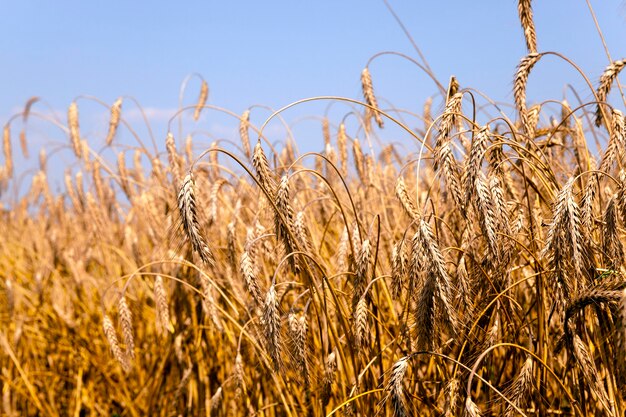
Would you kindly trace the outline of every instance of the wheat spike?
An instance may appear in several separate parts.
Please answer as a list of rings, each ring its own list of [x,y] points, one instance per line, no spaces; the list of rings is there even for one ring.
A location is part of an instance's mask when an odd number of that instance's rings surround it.
[[[487,143],[489,136],[489,126],[484,126],[474,135],[474,139],[471,146],[469,158],[467,162],[464,177],[465,199],[466,202],[474,201],[475,191],[476,191],[475,184],[481,170],[483,158],[484,158],[487,147]]]
[[[320,395],[321,398],[322,408],[326,407],[329,401],[332,394],[332,387],[334,383],[336,375],[337,369],[337,361],[336,352],[333,350],[326,359],[325,364],[324,370],[322,391]]]
[[[478,407],[469,396],[466,399],[465,410],[465,414],[463,414],[467,417],[480,417],[481,415],[480,409]]]
[[[607,266],[613,270],[620,269],[624,262],[624,253],[623,246],[621,242],[618,228],[617,197],[615,194],[609,201],[605,210],[603,219],[604,221],[602,237],[602,250],[605,256]]]
[[[367,345],[367,338],[369,331],[368,322],[367,318],[368,312],[366,297],[362,296],[357,303],[354,315],[355,333],[355,337],[356,345],[361,348],[365,348]]]
[[[337,136],[337,146],[339,153],[340,165],[340,169],[342,176],[346,177],[347,173],[347,163],[348,159],[347,142],[347,138],[345,124],[341,123],[339,126]]]
[[[394,299],[399,299],[402,293],[408,269],[408,261],[404,245],[404,239],[394,244],[392,251],[392,277],[391,294]]]
[[[196,202],[194,188],[194,181],[191,173],[188,173],[184,179],[178,195],[178,205],[184,231],[190,242],[193,250],[201,259],[205,266],[214,267],[215,263],[214,257],[210,249],[205,240],[200,233],[200,226],[196,209]]]
[[[626,150],[626,121],[623,115],[619,110],[613,109],[611,113],[611,129],[608,146],[603,155],[599,170],[608,173],[611,171],[617,160],[621,158]]]
[[[79,125],[79,120],[77,103],[74,100],[70,105],[68,111],[68,125],[69,129],[72,148],[75,154],[78,158],[82,158],[82,150],[80,134]]]
[[[307,229],[305,220],[305,216],[303,211],[299,211],[295,216],[294,225],[294,233],[300,244],[300,247],[306,252],[311,253],[313,252],[313,248],[310,241],[308,229]]]
[[[357,304],[362,297],[369,280],[371,249],[371,245],[369,239],[364,239],[361,246],[356,262],[356,269],[354,279],[354,285],[352,303],[353,310],[356,310]]]
[[[462,93],[455,93],[448,101],[442,117],[439,128],[440,133],[436,143],[434,152],[435,156],[435,170],[441,165],[446,186],[452,195],[453,199],[459,208],[463,208],[465,205],[461,188],[457,163],[452,152],[450,133],[455,124],[457,124],[458,115],[461,111]]]
[[[324,117],[322,120],[322,132],[324,143],[325,148],[329,146],[330,144],[331,139],[330,130],[330,126],[329,122],[328,117]]]
[[[4,125],[3,132],[3,150],[5,161],[5,172],[10,179],[13,175],[13,163],[11,143],[10,125],[8,123]]]
[[[275,193],[276,185],[272,171],[270,170],[268,161],[262,148],[260,138],[256,145],[253,152],[252,162],[256,172],[258,179],[260,183],[266,190],[272,197]]]
[[[167,299],[167,295],[163,281],[163,279],[160,275],[156,275],[154,286],[154,290],[155,304],[157,309],[158,327],[163,332],[169,331],[170,333],[174,333],[174,328],[170,321],[169,308]]]
[[[344,226],[338,245],[337,254],[336,258],[337,258],[338,271],[346,271],[348,267],[348,260],[350,247],[350,243],[348,229]]]
[[[533,15],[531,5],[531,0],[518,0],[518,10],[519,16],[524,33],[527,49],[529,53],[537,53],[537,44],[535,28],[533,20]]]
[[[557,200],[555,204],[553,218],[547,236],[543,254],[548,256],[557,281],[556,288],[565,296],[556,299],[564,302],[568,300],[573,289],[569,265],[573,265],[576,276],[583,276],[586,253],[583,244],[582,229],[579,208],[573,197],[573,189],[574,178],[571,178],[564,186],[557,196]]]
[[[257,304],[258,305],[262,305],[263,301],[260,288],[256,277],[254,265],[253,260],[248,250],[244,250],[241,256],[240,265],[240,271],[244,279],[244,283],[247,290],[250,293]]]
[[[510,396],[511,400],[516,407],[521,407],[528,398],[531,392],[532,387],[533,369],[533,358],[529,355],[526,359],[518,375],[515,379],[510,389]],[[504,414],[504,417],[512,417],[517,415],[515,410],[511,404],[507,403]]]
[[[500,257],[501,252],[497,234],[498,231],[496,213],[494,209],[496,208],[489,188],[482,172],[480,172],[474,183],[476,199],[475,200],[476,209],[479,215],[481,229],[487,241],[491,253],[496,259]]]
[[[180,162],[180,157],[176,149],[175,140],[173,134],[170,132],[168,132],[166,138],[166,149],[168,156],[168,160],[173,177],[175,186],[179,184],[182,177],[182,168]]]
[[[128,305],[125,297],[123,295],[118,302],[118,306],[122,330],[123,339],[126,346],[126,355],[131,359],[135,358],[134,346],[134,341],[132,321],[132,314]]]
[[[422,219],[419,224],[419,228],[413,239],[413,254],[411,261],[410,269],[413,281],[417,281],[417,277],[424,271],[426,276],[418,295],[418,302],[416,312],[416,324],[419,346],[429,351],[439,336],[442,329],[446,329],[452,333],[456,333],[457,323],[457,318],[451,302],[451,284],[445,265],[445,261],[428,223]]]
[[[599,127],[603,120],[602,106],[606,100],[612,85],[620,72],[626,64],[626,59],[620,59],[622,60],[617,60],[608,65],[600,78],[599,84],[596,93],[597,99],[599,103],[597,105],[595,115],[595,124]]]
[[[518,110],[522,124],[527,133],[532,130],[528,118],[526,100],[526,88],[530,72],[535,64],[537,63],[541,56],[540,54],[531,52],[521,60],[516,73],[514,83],[514,100]]]
[[[199,118],[200,114],[206,103],[208,96],[209,92],[208,83],[203,79],[202,82],[199,96],[198,101],[195,108],[193,117],[196,122]]]
[[[453,378],[446,386],[446,404],[445,413],[444,417],[453,417],[457,414],[455,414],[459,399],[459,392],[460,384],[458,378]]]
[[[291,236],[291,231],[294,231],[294,215],[290,200],[289,183],[288,178],[285,174],[281,179],[276,195],[276,206],[278,209],[274,216],[276,236],[278,240],[282,242],[285,251],[289,254],[297,250],[296,245]],[[300,268],[297,256],[290,256],[289,263],[293,271],[297,273]]]
[[[115,328],[111,319],[106,313],[103,318],[103,326],[104,332],[112,352],[115,358],[121,365],[125,372],[130,372],[130,365],[127,357],[125,352],[120,347]]]
[[[397,198],[398,198],[407,214],[413,219],[419,219],[419,213],[406,188],[404,180],[402,176],[398,176],[396,183],[395,191]]]
[[[239,398],[246,393],[246,385],[244,376],[243,361],[241,354],[238,351],[235,359],[234,376],[236,383],[236,398],[240,399]]]
[[[352,147],[355,167],[357,171],[358,176],[363,183],[365,178],[364,156],[358,138],[353,139]]]
[[[122,98],[120,97],[115,101],[111,107],[110,112],[110,116],[109,127],[105,143],[106,143],[107,147],[111,145],[116,134],[120,121],[122,102]]]
[[[611,404],[602,379],[599,374],[595,364],[587,348],[580,337],[576,333],[573,336],[573,354],[579,364],[585,380],[596,398],[609,415],[613,415]]]
[[[263,306],[263,313],[262,320],[265,338],[267,345],[267,352],[271,359],[274,366],[274,370],[277,371],[280,369],[282,363],[281,348],[281,323],[278,308],[278,301],[275,287],[273,284],[267,292]]]
[[[394,363],[390,375],[389,380],[385,389],[387,393],[387,398],[391,399],[391,404],[393,408],[393,413],[394,417],[404,417],[409,415],[407,409],[407,400],[404,392],[403,381],[405,374],[408,369],[409,357],[405,356]]]
[[[366,66],[361,73],[361,80],[363,95],[367,104],[371,106],[374,110],[367,108],[366,113],[368,110],[372,112],[378,126],[382,129],[384,126],[384,122],[380,113],[376,97],[374,93],[371,75],[368,68]]]
[[[250,110],[245,110],[243,114],[242,114],[240,118],[239,131],[240,138],[243,148],[245,155],[249,160],[251,156],[251,149],[249,136],[250,116]]]

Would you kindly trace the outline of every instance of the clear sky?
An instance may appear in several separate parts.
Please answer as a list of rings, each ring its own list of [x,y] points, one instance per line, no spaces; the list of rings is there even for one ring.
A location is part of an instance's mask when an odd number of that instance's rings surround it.
[[[381,0],[254,1],[49,1],[4,1],[0,13],[0,117],[3,123],[32,96],[43,97],[64,119],[67,107],[76,95],[92,95],[110,103],[123,94],[136,97],[154,118],[155,136],[162,146],[166,131],[161,122],[174,112],[178,104],[179,87],[186,76],[197,71],[210,83],[210,103],[240,113],[252,104],[263,104],[276,108],[307,96],[332,95],[360,98],[360,72],[370,57],[380,51],[396,51],[416,56],[415,51]],[[389,0],[444,85],[452,74],[456,75],[463,87],[475,87],[495,100],[512,102],[512,78],[517,64],[526,51],[514,0],[400,1]],[[558,51],[572,59],[585,71],[594,85],[609,62],[585,0],[534,0],[533,6],[540,51]],[[397,106],[420,112],[425,99],[437,91],[430,79],[415,66],[397,57],[387,56],[375,60],[370,67],[377,95]],[[529,79],[529,100],[562,99],[565,85],[572,84],[585,100],[592,97],[582,77],[557,58],[551,57],[541,61]],[[611,0],[591,0],[613,60],[626,56],[626,2]],[[81,128],[104,129],[109,118],[105,110],[92,104],[81,105]],[[197,125],[198,129],[214,130],[218,136],[236,128],[236,123],[206,113]],[[325,106],[307,105],[285,116],[322,114]],[[183,101],[194,104],[200,83],[194,78]],[[256,123],[268,115],[259,112]],[[133,106],[125,103],[124,112]],[[97,115],[84,121],[91,112]]]

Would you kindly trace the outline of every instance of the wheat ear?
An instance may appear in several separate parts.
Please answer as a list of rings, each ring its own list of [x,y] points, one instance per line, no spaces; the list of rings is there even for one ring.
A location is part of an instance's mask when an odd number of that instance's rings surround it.
[[[120,121],[122,102],[122,98],[120,97],[115,101],[111,107],[110,112],[110,116],[109,127],[106,139],[106,145],[109,146],[111,145],[116,134]]]
[[[255,145],[252,158],[252,162],[256,172],[258,180],[261,184],[268,192],[272,197],[275,193],[276,185],[272,171],[270,170],[268,161],[261,145],[260,138]]]
[[[104,332],[112,352],[115,358],[121,365],[125,372],[130,372],[130,365],[127,357],[124,351],[120,347],[115,328],[111,319],[106,313],[103,318],[103,326]]]
[[[521,368],[520,372],[514,381],[510,389],[510,397],[513,404],[518,407],[521,407],[523,403],[527,400],[531,392],[532,387],[533,369],[533,360],[531,356],[528,356]],[[507,403],[504,414],[504,417],[512,417],[517,415],[516,411],[510,403]]]
[[[245,154],[248,159],[252,156],[249,136],[250,116],[250,110],[245,110],[243,114],[242,114],[240,118],[239,131],[240,138]]]
[[[281,334],[281,322],[278,310],[278,300],[275,287],[273,284],[267,292],[263,306],[263,313],[262,320],[265,338],[267,345],[267,352],[271,359],[274,366],[274,370],[277,371],[280,369],[282,363]]]
[[[78,109],[77,104],[74,100],[70,105],[68,111],[68,125],[69,129],[72,148],[75,154],[78,158],[82,158],[82,149],[80,135]]]
[[[198,101],[195,108],[193,117],[195,122],[196,121],[198,120],[201,112],[206,103],[208,96],[209,92],[208,83],[204,80],[202,80],[202,82],[199,96]]]
[[[167,295],[163,281],[163,278],[158,274],[155,279],[154,288],[155,304],[157,309],[158,327],[163,332],[169,331],[173,334],[174,329],[170,321],[169,308],[167,299]]]
[[[5,172],[10,179],[13,175],[13,163],[11,143],[10,125],[8,123],[4,125],[3,132],[3,150],[5,161]]]
[[[204,238],[200,235],[200,226],[196,209],[196,202],[194,188],[194,181],[191,173],[188,173],[184,179],[178,195],[178,203],[179,211],[185,233],[191,243],[193,251],[197,254],[206,266],[215,267],[215,262],[214,257]]]
[[[404,392],[403,381],[405,375],[408,369],[409,357],[405,356],[396,361],[393,366],[390,375],[389,380],[385,389],[387,393],[387,398],[391,399],[391,404],[393,408],[393,413],[394,417],[403,417],[408,416],[407,407],[407,400]]]
[[[123,295],[118,302],[118,307],[122,329],[122,333],[125,345],[126,345],[126,355],[131,359],[135,359],[134,346],[134,341],[132,321],[132,314],[125,297]]]
[[[371,106],[373,110],[369,109],[372,113],[379,128],[384,128],[384,122],[380,113],[376,97],[374,93],[371,75],[367,67],[363,69],[361,75],[361,79],[363,95],[367,104]]]
[[[613,83],[622,69],[626,66],[626,59],[622,59],[613,62],[609,65],[608,65],[600,78],[599,84],[596,93],[598,102],[595,114],[595,123],[598,128],[601,124],[603,119],[602,106],[604,105]]]
[[[538,61],[542,55],[532,52],[520,60],[514,80],[514,100],[518,110],[522,124],[526,132],[529,133],[532,129],[528,120],[526,100],[526,90],[529,74],[533,67]]]
[[[535,28],[533,20],[533,15],[531,5],[531,0],[518,0],[518,11],[521,23],[523,29],[527,47],[529,53],[537,53],[537,44]]]

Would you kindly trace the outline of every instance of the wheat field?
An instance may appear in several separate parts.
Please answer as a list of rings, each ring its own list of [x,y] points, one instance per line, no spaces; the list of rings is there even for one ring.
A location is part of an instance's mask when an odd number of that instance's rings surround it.
[[[195,104],[180,108],[156,150],[146,147],[139,136],[134,148],[120,148],[115,161],[101,156],[101,149],[115,147],[120,129],[133,130],[125,116],[122,98],[108,105],[111,120],[100,144],[83,137],[79,107],[90,98],[74,99],[61,126],[76,163],[63,176],[64,189],[56,191],[50,185],[55,155],[42,150],[36,172],[22,173],[15,155],[28,153],[30,137],[24,128],[29,118],[45,118],[34,99],[4,124],[0,191],[7,202],[0,214],[0,378],[3,416],[443,416],[623,416],[626,408],[626,282],[624,278],[626,206],[626,119],[616,103],[624,104],[618,77],[626,60],[615,60],[600,74],[580,74],[588,86],[589,102],[570,103],[560,98],[537,103],[526,99],[527,84],[540,75],[544,59],[576,66],[560,53],[538,51],[530,0],[517,1],[527,54],[512,71],[513,99],[509,113],[454,77],[437,83],[441,92],[408,117],[377,103],[376,74],[366,66],[361,73],[362,98],[312,97],[287,105],[259,124],[253,123],[254,107],[239,114],[208,104],[209,84],[202,80]],[[358,125],[318,114],[321,152],[298,153],[294,137],[279,141],[267,135],[265,126],[289,108],[312,101],[339,102],[352,106]],[[192,136],[179,137],[177,117],[184,113],[196,120],[207,111],[225,113],[239,129],[237,141],[217,142],[199,152]],[[375,143],[375,133],[391,125],[402,130],[404,143]]]

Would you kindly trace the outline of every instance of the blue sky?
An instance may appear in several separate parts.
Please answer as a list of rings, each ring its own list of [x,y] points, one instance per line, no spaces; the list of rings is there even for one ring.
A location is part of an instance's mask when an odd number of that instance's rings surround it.
[[[0,16],[0,116],[3,122],[32,96],[42,96],[65,120],[65,112],[72,99],[80,94],[93,95],[111,104],[120,95],[132,95],[153,113],[156,140],[162,145],[166,132],[162,121],[177,108],[180,83],[191,73],[201,73],[210,85],[210,103],[240,113],[252,104],[263,104],[276,108],[302,98],[325,94],[361,98],[359,74],[370,57],[380,51],[396,51],[416,56],[415,51],[381,0],[236,2],[194,1],[181,2],[147,1],[5,1]],[[438,1],[390,1],[444,85],[452,74],[456,75],[463,87],[476,87],[494,100],[512,102],[512,80],[515,67],[526,50],[514,0]],[[559,51],[579,64],[595,85],[608,61],[585,0],[535,0],[533,4],[540,51]],[[373,62],[370,67],[377,95],[397,106],[420,112],[425,99],[437,91],[430,79],[410,63],[388,55]],[[563,98],[564,86],[569,83],[586,99],[592,97],[582,78],[561,61],[551,57],[541,61],[531,76],[528,93],[529,101]],[[614,60],[626,56],[626,5],[623,1],[591,0]],[[101,141],[109,117],[104,109],[89,103],[81,105],[81,126],[87,135]],[[199,123],[188,126],[188,130],[202,129],[224,135],[237,126],[231,119],[215,114],[205,114]],[[308,104],[285,114],[289,121],[323,113],[327,104]],[[321,136],[307,134],[314,126],[306,120],[295,123],[303,128],[297,140],[321,142]],[[192,105],[197,98],[199,82],[191,80],[184,102]],[[252,119],[259,124],[268,113],[255,112]],[[347,109],[337,109],[335,123]],[[133,106],[125,103],[125,113]]]

